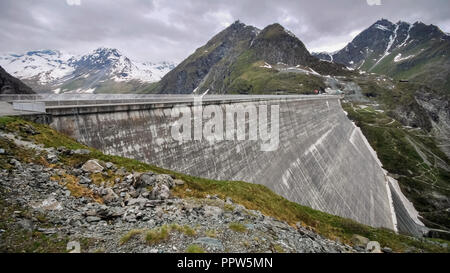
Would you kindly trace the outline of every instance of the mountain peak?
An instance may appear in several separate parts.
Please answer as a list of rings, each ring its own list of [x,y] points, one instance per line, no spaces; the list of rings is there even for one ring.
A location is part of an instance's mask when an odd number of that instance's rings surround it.
[[[274,23],[264,28],[258,36],[259,38],[268,39],[274,39],[279,38],[285,36],[290,36],[296,39],[298,39],[294,34],[286,29],[281,25],[278,23]]]
[[[393,25],[393,23],[387,19],[383,18],[375,22],[375,24],[379,24],[381,25],[388,26]]]

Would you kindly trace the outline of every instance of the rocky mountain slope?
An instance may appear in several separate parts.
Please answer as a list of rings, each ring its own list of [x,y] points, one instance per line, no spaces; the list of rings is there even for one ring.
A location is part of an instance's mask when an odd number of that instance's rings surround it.
[[[142,63],[133,61],[115,49],[107,48],[99,48],[87,54],[80,57],[54,50],[31,51],[24,54],[8,54],[0,55],[0,65],[2,65],[12,74],[22,80],[38,92],[50,92],[61,93],[65,92],[84,93],[93,93],[136,92],[140,89],[146,87],[151,83],[158,81],[169,71],[174,67],[174,64],[166,62],[158,63],[152,63],[148,62]]]
[[[324,60],[343,64],[353,69],[359,69],[363,71],[384,74],[399,80],[408,80],[424,84],[443,93],[447,93],[450,88],[450,36],[445,33],[436,26],[426,24],[419,22],[412,24],[404,22],[393,23],[387,20],[383,19],[378,21],[355,37],[346,47],[341,50],[331,54],[325,53],[319,53],[314,55]]]
[[[345,75],[350,73],[344,66],[321,61],[311,55],[300,40],[279,24],[270,25],[261,31],[237,21],[208,42],[205,46],[201,47],[162,79],[159,84],[148,90],[149,92],[164,93],[203,93],[207,91],[211,93],[260,93],[271,92],[312,93],[316,89],[324,89],[325,85],[322,75]]]
[[[389,252],[393,251],[424,252],[448,252],[447,243],[430,239],[419,239],[395,234],[388,230],[368,227],[352,221],[303,207],[279,197],[263,186],[241,182],[215,181],[191,177],[155,167],[130,159],[105,155],[95,150],[84,146],[47,127],[15,118],[2,117],[0,121],[0,226],[0,252],[63,252],[71,250],[75,252],[141,252],[151,253],[170,252]]]
[[[0,94],[34,94],[33,90],[22,82],[19,79],[15,78],[8,73],[0,66]]]

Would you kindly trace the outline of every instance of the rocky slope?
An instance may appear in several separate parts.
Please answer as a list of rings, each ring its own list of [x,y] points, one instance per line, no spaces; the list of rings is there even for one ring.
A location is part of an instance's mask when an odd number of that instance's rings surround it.
[[[8,73],[0,66],[0,94],[34,94],[33,90],[22,82],[19,79],[15,78]]]
[[[309,53],[302,42],[290,32],[278,24],[269,25],[261,31],[253,27],[239,22],[235,22],[212,39],[164,77],[159,84],[148,90],[149,92],[166,93],[203,93],[207,91],[211,93],[257,93],[282,91],[296,93],[312,93],[316,89],[324,89],[325,85],[321,74],[326,75],[345,75],[349,73],[344,66],[320,61]]]
[[[419,22],[412,24],[404,22],[393,23],[387,20],[383,19],[378,21],[355,37],[346,47],[339,51],[330,54],[326,53],[319,53],[314,55],[324,60],[343,64],[350,68],[387,75],[396,79],[408,80],[424,84],[443,93],[448,93],[450,86],[450,57],[449,53],[450,45],[450,37],[436,26],[426,24]]]
[[[150,253],[173,252],[355,252],[380,251],[379,244],[354,233],[358,232],[369,238],[378,240],[384,246],[383,251],[448,251],[448,245],[427,239],[417,239],[393,234],[387,230],[370,228],[354,222],[299,206],[276,196],[262,186],[240,182],[207,181],[154,168],[133,160],[105,155],[83,146],[68,138],[44,126],[34,124],[15,118],[0,118],[0,125],[0,218],[0,252],[63,252],[67,250],[87,252],[143,252]],[[277,215],[275,208],[283,213]]]
[[[50,92],[61,93],[65,92],[84,93],[93,93],[136,92],[154,82],[158,81],[169,71],[174,67],[174,64],[166,62],[158,63],[143,62],[143,63],[134,61],[125,56],[116,49],[108,48],[99,48],[89,53],[81,56],[73,55],[54,50],[31,51],[24,54],[8,54],[0,55],[0,64],[4,66],[10,73],[19,78],[39,92]]]

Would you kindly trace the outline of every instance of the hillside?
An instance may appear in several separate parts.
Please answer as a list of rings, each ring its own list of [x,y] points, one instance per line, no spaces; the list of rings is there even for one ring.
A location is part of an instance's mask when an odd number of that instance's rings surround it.
[[[33,90],[22,82],[19,79],[15,78],[8,73],[0,66],[0,94],[34,94]]]
[[[368,227],[355,222],[298,205],[276,195],[264,186],[242,182],[216,181],[193,177],[150,166],[135,160],[105,155],[96,150],[86,147],[47,127],[15,118],[2,117],[0,121],[0,164],[2,168],[0,184],[0,210],[2,237],[0,248],[2,252],[65,252],[68,242],[80,243],[82,252],[298,252],[365,252],[366,240],[377,240],[383,247],[383,251],[432,252],[448,252],[448,245],[445,241],[433,239],[418,239],[396,234],[388,230]],[[369,239],[360,238],[357,234]]]

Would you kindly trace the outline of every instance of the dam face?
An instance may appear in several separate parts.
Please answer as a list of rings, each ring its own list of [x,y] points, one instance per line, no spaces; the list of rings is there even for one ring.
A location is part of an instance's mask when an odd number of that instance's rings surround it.
[[[46,109],[52,116],[52,127],[73,137],[85,144],[96,148],[106,153],[133,158],[165,168],[196,176],[222,180],[238,180],[265,185],[277,193],[290,200],[322,211],[352,219],[371,226],[396,229],[396,220],[388,183],[383,170],[375,154],[359,129],[346,116],[337,97],[321,97],[316,96],[309,98],[299,98],[244,101],[225,101],[208,102],[216,105],[225,111],[226,106],[232,104],[245,106],[251,105],[279,105],[279,141],[278,148],[272,151],[261,151],[260,140],[222,141],[212,144],[207,141],[189,141],[180,143],[172,139],[171,128],[175,119],[171,114],[172,109],[182,106],[193,107],[190,103],[174,103],[94,106]]]

